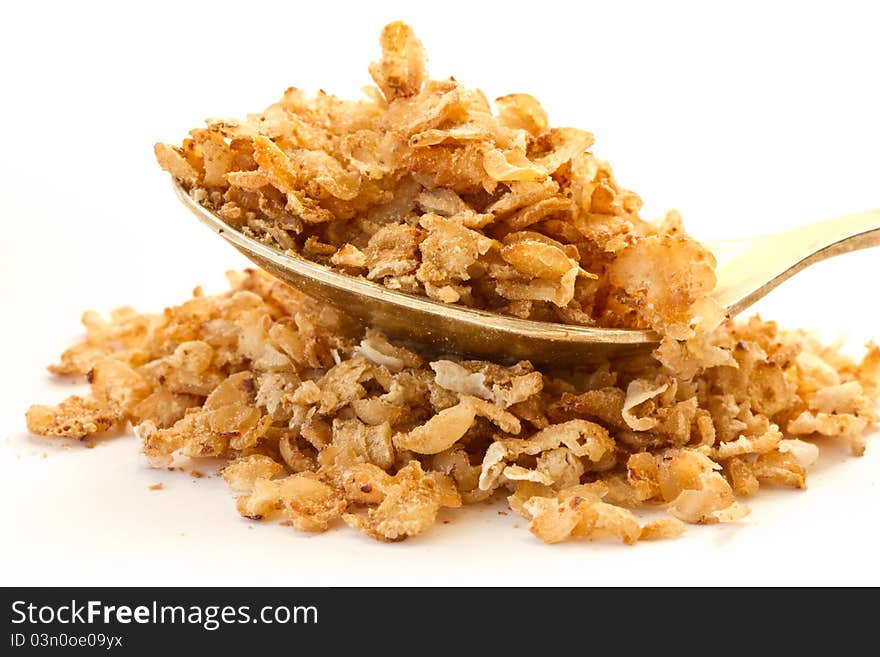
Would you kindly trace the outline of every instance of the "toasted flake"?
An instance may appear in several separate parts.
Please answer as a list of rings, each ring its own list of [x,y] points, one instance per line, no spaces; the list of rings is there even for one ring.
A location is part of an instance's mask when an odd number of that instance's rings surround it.
[[[528,94],[509,94],[496,99],[495,103],[499,110],[499,120],[508,127],[525,130],[537,137],[548,129],[548,117],[546,112],[535,98]]]
[[[223,477],[231,489],[239,491],[247,491],[252,490],[257,479],[271,479],[285,470],[281,465],[267,456],[259,454],[254,454],[249,456],[240,458],[229,463],[222,471]]]
[[[679,537],[686,531],[684,524],[674,518],[663,518],[648,523],[641,528],[639,536],[639,541],[645,541],[660,540]]]
[[[439,360],[430,363],[430,368],[434,371],[436,383],[442,387],[451,391],[474,396],[486,400],[492,400],[494,396],[492,391],[485,384],[485,374],[478,372],[470,372],[459,364],[449,360]]]
[[[590,540],[606,538],[616,538],[627,544],[635,543],[642,532],[638,522],[630,511],[601,501],[602,495],[597,493],[593,485],[583,485],[567,489],[554,498],[534,497],[527,502],[524,507],[531,517],[529,528],[538,538],[547,543],[555,543],[571,538],[584,538]]]
[[[368,330],[365,337],[360,343],[355,353],[363,356],[373,364],[386,367],[389,371],[396,373],[407,367],[417,367],[421,365],[422,361],[418,355],[404,348],[393,345],[386,338],[376,331]]]
[[[494,487],[503,471],[505,461],[512,461],[523,455],[536,455],[549,450],[554,450],[562,444],[578,457],[585,457],[594,462],[598,462],[613,451],[615,446],[606,429],[594,423],[583,420],[572,420],[565,423],[550,426],[538,432],[528,439],[509,439],[495,442],[486,450],[482,465],[479,487],[483,490],[488,490]]]
[[[57,406],[35,405],[28,409],[26,417],[28,431],[36,435],[79,439],[111,429],[122,419],[119,410],[104,404],[92,398],[84,398],[77,396],[72,396]]]
[[[782,441],[782,435],[776,425],[772,425],[767,431],[757,436],[749,438],[744,435],[739,436],[736,441],[723,442],[716,447],[713,457],[717,460],[722,460],[747,454],[762,454],[772,451],[778,447]]]
[[[425,472],[417,461],[411,461],[395,475],[382,492],[384,497],[378,505],[369,509],[365,515],[351,513],[344,516],[345,522],[372,537],[384,541],[397,541],[419,534],[433,523],[440,508],[444,506],[456,507],[462,503],[459,495],[448,488],[445,476]]]
[[[666,391],[668,387],[667,382],[659,385],[642,379],[636,379],[629,384],[626,391],[626,396],[622,408],[622,415],[623,419],[629,427],[637,431],[645,431],[653,428],[658,424],[659,420],[655,418],[645,417],[638,417],[633,413],[633,409],[647,401],[656,397]]]
[[[448,449],[463,437],[474,421],[476,413],[474,406],[467,401],[462,401],[456,405],[439,412],[425,423],[404,434],[398,434],[394,439],[395,445],[402,449],[407,449],[420,454],[436,454]]]
[[[412,96],[419,91],[424,81],[424,61],[425,57],[422,45],[409,26],[401,22],[396,22],[388,25],[383,29],[380,42],[383,56],[381,60],[370,65],[370,73],[388,102],[400,97]]]
[[[325,531],[333,520],[340,517],[348,505],[340,492],[322,481],[312,473],[298,473],[277,481],[278,495],[282,508],[282,513],[290,519],[296,528],[302,531]]]
[[[785,439],[779,441],[778,448],[779,453],[791,453],[804,468],[808,468],[815,464],[819,457],[819,449],[815,444],[797,439]]]
[[[157,143],[154,148],[154,154],[160,166],[177,179],[188,184],[194,184],[198,182],[198,173],[195,169],[188,161],[180,148],[165,144]]]

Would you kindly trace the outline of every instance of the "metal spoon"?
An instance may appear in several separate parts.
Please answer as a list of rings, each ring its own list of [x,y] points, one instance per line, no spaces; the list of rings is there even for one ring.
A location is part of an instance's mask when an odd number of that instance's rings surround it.
[[[659,341],[658,335],[650,330],[608,329],[526,320],[439,302],[427,298],[394,291],[364,279],[345,275],[295,255],[290,255],[256,241],[226,224],[218,215],[199,204],[178,184],[173,182],[176,195],[196,216],[261,268],[312,297],[325,301],[394,338],[430,345],[437,352],[451,352],[504,360],[527,359],[537,363],[565,365],[595,361],[608,356],[650,349]],[[715,296],[731,316],[737,315],[784,281],[811,264],[832,256],[880,244],[880,209],[873,209],[757,238],[706,243],[718,262]]]

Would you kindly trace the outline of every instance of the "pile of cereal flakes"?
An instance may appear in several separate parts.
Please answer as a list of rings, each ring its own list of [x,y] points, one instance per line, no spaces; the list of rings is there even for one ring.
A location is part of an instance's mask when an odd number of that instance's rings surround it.
[[[238,494],[237,507],[242,516],[254,519],[283,518],[302,531],[323,531],[342,521],[376,539],[395,542],[420,533],[435,523],[439,511],[506,495],[511,509],[528,521],[530,530],[544,542],[612,537],[628,543],[680,535],[686,523],[733,522],[749,513],[742,499],[754,494],[763,483],[804,489],[807,469],[817,459],[818,447],[804,438],[820,435],[847,441],[856,455],[864,452],[866,427],[876,419],[880,349],[872,343],[860,363],[824,346],[802,332],[783,331],[759,319],[723,323],[705,339],[708,346],[727,357],[722,365],[697,366],[687,375],[675,373],[648,354],[576,371],[539,371],[526,361],[508,365],[450,357],[433,361],[388,340],[260,272],[230,273],[231,290],[213,297],[197,289],[192,299],[157,316],[119,308],[107,320],[90,311],[83,318],[88,337],[67,351],[50,371],[63,376],[85,376],[92,388],[89,397],[71,397],[57,406],[33,406],[27,413],[28,428],[37,435],[83,438],[131,423],[142,441],[143,451],[155,466],[168,466],[175,457],[224,459],[223,477]],[[642,525],[632,510],[662,504],[670,515]]]
[[[678,214],[672,211],[658,224],[640,219],[641,198],[617,184],[609,165],[592,154],[593,134],[576,128],[551,127],[540,103],[529,94],[512,94],[495,99],[496,114],[481,90],[466,88],[456,80],[432,80],[427,77],[423,47],[407,24],[391,23],[381,33],[382,58],[369,69],[375,83],[364,100],[342,100],[322,92],[313,98],[291,87],[278,102],[244,120],[210,120],[179,145],[156,144],[156,159],[199,203],[217,212],[229,225],[269,245],[402,292],[528,319],[605,327],[651,328],[669,339],[659,357],[674,368],[683,357],[671,342],[689,340],[690,351],[708,357],[697,338],[722,322],[724,312],[710,295],[715,285],[714,258],[705,247],[684,234]]]
[[[495,115],[482,92],[425,76],[423,47],[406,24],[392,23],[381,33],[382,59],[369,68],[376,85],[364,101],[343,101],[323,93],[310,99],[294,88],[266,110],[243,121],[210,121],[178,146],[156,145],[157,160],[196,200],[219,213],[230,225],[273,246],[397,290],[520,317],[573,324],[654,329],[664,338],[656,351],[566,371],[537,369],[527,361],[503,364],[451,356],[435,359],[397,344],[256,270],[230,275],[231,291],[212,297],[202,294],[157,316],[120,308],[107,319],[86,312],[87,337],[49,369],[58,375],[87,377],[92,394],[27,411],[28,429],[35,434],[81,439],[132,423],[152,464],[169,467],[177,458],[221,458],[240,513],[250,519],[284,518],[301,531],[324,531],[340,520],[378,540],[396,541],[421,533],[435,522],[439,511],[503,496],[543,542],[614,537],[626,543],[680,535],[685,523],[733,522],[749,513],[743,499],[766,483],[804,489],[807,469],[819,455],[811,435],[835,436],[862,454],[867,426],[876,420],[880,349],[872,343],[859,363],[799,332],[780,331],[772,321],[729,322],[713,297],[715,260],[703,246],[685,235],[675,212],[655,225],[639,218],[640,198],[617,184],[608,165],[591,154],[592,134],[572,128],[551,128],[538,101],[524,93],[497,98]],[[663,504],[669,516],[642,525],[632,510]]]

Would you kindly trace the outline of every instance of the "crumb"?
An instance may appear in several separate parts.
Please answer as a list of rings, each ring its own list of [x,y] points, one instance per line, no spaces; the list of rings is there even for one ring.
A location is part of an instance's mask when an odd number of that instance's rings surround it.
[[[161,490],[164,488],[164,484],[160,482],[161,483],[156,483],[149,486],[149,490]]]

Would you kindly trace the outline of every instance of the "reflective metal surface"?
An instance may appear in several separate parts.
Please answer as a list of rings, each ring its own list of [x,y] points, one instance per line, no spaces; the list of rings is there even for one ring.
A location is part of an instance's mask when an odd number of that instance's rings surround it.
[[[880,208],[851,214],[769,235],[740,240],[710,242],[706,244],[716,257],[718,282],[714,294],[717,300],[727,309],[730,316],[736,316],[779,285],[808,266],[830,257],[861,249],[880,245]]]

